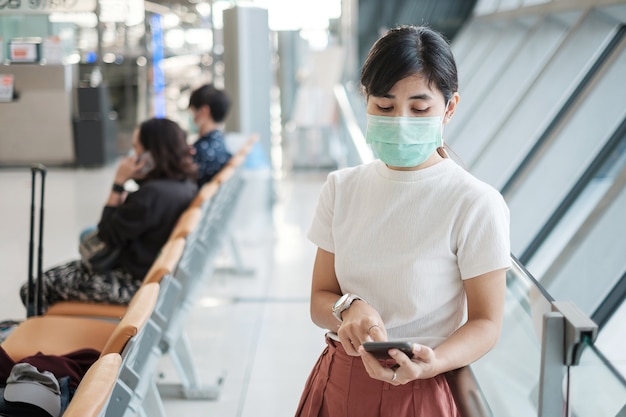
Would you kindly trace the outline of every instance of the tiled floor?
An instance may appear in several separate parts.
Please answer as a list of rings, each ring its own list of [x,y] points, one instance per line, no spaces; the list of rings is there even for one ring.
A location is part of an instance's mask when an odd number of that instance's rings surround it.
[[[249,274],[235,274],[218,271],[208,283],[186,326],[200,376],[209,384],[223,376],[220,398],[213,401],[164,399],[167,416],[198,416],[243,417],[288,416],[293,414],[307,376],[323,346],[323,331],[310,322],[308,303],[311,271],[315,248],[305,237],[325,172],[293,173],[272,181],[266,171],[245,171],[246,185],[235,216],[233,236]],[[49,169],[46,182],[43,263],[44,268],[78,257],[77,236],[82,228],[97,221],[114,173],[115,165],[97,169]],[[21,319],[26,315],[17,295],[19,286],[27,279],[28,242],[31,179],[29,169],[0,169],[0,263],[2,270],[3,289],[0,293],[0,319]],[[160,362],[159,378],[165,382],[177,382],[178,378],[170,361],[166,357]],[[229,251],[225,251],[218,261],[219,266],[232,266],[234,259]]]

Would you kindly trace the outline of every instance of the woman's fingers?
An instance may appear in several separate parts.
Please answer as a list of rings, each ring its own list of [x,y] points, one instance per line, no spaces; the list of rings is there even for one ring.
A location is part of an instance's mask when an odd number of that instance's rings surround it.
[[[367,372],[370,377],[395,385],[399,385],[404,383],[407,381],[401,377],[401,368],[397,367],[393,367],[383,366],[378,359],[368,352],[361,346],[359,350],[363,363]]]
[[[425,363],[430,363],[434,361],[435,355],[433,350],[427,346],[422,345],[418,344],[413,344],[413,361],[418,360]]]
[[[387,340],[387,337],[386,330],[382,324],[374,323],[368,327],[368,329],[367,333],[369,337],[372,341],[383,341]]]
[[[356,341],[352,339],[348,338],[347,340],[341,339],[342,345],[347,354],[351,356],[359,356],[358,351],[358,350],[360,346],[360,342],[357,340]]]
[[[406,354],[397,349],[390,349],[389,353],[396,363],[394,367],[383,366],[379,360],[369,353],[361,346],[358,350],[367,372],[372,378],[387,382],[393,385],[400,385],[424,377],[430,373],[435,359],[434,351],[429,347],[417,344],[413,344],[413,358],[409,358]]]
[[[337,332],[338,335],[346,353],[351,356],[359,356],[359,348],[363,342],[370,341],[382,341],[386,340],[386,331],[383,324],[371,319],[367,319],[359,322],[344,322],[340,327]]]

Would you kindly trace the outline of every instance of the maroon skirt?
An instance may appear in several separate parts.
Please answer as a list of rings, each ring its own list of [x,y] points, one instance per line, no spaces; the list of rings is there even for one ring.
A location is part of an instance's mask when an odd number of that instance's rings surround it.
[[[327,337],[327,346],[321,355],[308,378],[295,417],[460,417],[444,374],[433,378],[416,380],[403,385],[396,386],[371,378],[367,373],[360,357],[347,356],[341,344]]]

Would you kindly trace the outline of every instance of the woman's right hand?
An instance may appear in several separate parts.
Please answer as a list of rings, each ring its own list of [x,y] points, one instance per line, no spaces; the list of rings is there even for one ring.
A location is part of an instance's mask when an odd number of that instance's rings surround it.
[[[118,165],[117,170],[115,176],[114,182],[118,184],[123,184],[130,179],[134,177],[135,174],[138,169],[137,156],[128,156],[123,158],[122,158]]]
[[[337,331],[338,335],[346,353],[351,356],[360,356],[358,350],[362,343],[368,341],[387,341],[387,333],[380,315],[374,308],[362,300],[355,300],[348,309],[342,313],[342,323]]]
[[[364,301],[357,299],[353,301],[349,308],[342,312],[340,323],[332,312],[332,307],[341,296],[342,292],[335,273],[335,260],[334,253],[318,248],[313,271],[313,278],[311,296],[311,315],[315,324],[322,328],[337,332],[346,353],[352,356],[359,356],[358,349],[364,341],[387,341],[387,334],[381,316],[374,308]]]

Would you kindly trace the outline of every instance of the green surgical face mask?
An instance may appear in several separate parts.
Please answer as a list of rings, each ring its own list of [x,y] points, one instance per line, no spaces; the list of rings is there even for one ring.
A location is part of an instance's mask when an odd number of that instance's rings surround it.
[[[194,114],[196,113],[190,112],[188,114],[188,121],[189,129],[189,133],[194,134],[199,134],[199,130],[197,125],[195,124],[194,119]]]
[[[438,147],[443,146],[443,117],[400,117],[378,116],[367,114],[366,142],[370,144],[377,156],[389,166],[406,167],[415,167],[426,161]]]

